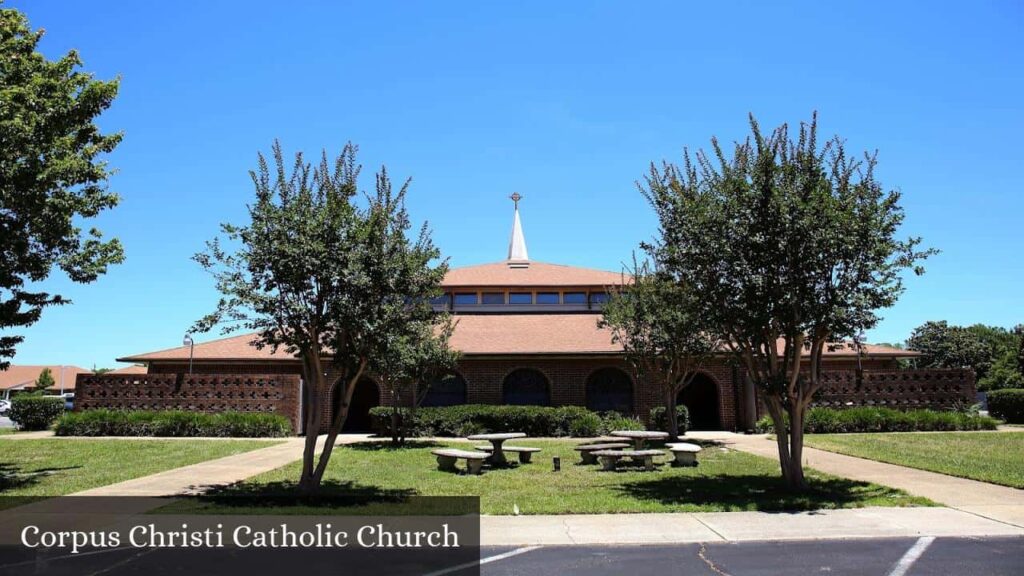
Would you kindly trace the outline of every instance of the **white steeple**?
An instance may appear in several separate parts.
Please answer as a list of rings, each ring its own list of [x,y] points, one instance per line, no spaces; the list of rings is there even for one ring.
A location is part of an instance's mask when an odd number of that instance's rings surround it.
[[[522,230],[518,208],[518,202],[522,197],[519,193],[514,193],[509,197],[515,202],[513,226],[509,245],[508,260],[510,265],[528,266],[528,254],[524,236]]]

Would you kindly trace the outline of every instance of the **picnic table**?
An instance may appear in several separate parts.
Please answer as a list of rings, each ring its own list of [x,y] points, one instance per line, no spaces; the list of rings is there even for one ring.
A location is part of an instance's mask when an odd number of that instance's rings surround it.
[[[662,440],[669,437],[668,432],[652,431],[626,430],[612,431],[609,435],[620,438],[626,438],[633,441],[635,450],[644,450],[645,443],[650,440]]]
[[[493,465],[503,465],[507,463],[502,447],[503,443],[507,440],[527,437],[526,433],[514,432],[507,433],[492,433],[472,435],[467,437],[470,440],[487,441],[491,443],[493,449],[490,460]]]

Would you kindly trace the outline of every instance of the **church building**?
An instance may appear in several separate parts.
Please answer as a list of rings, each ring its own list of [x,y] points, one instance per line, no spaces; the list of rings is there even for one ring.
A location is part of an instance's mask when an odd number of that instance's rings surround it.
[[[624,360],[621,348],[612,342],[610,331],[597,327],[609,288],[624,283],[621,273],[530,260],[519,214],[517,193],[507,258],[491,263],[450,269],[443,282],[444,296],[434,304],[452,312],[457,325],[450,344],[463,355],[455,373],[432,385],[423,405],[435,406],[460,404],[577,405],[600,411],[612,410],[646,419],[652,408],[664,403],[658,385],[636,374]],[[840,344],[825,354],[829,385],[822,395],[822,403],[836,405],[872,404],[900,406],[948,404],[973,392],[973,379],[959,371],[954,375],[909,375],[911,371],[899,371],[899,360],[916,354],[887,346]],[[285,352],[253,347],[253,334],[248,334],[120,358],[119,361],[146,364],[149,374],[302,374],[299,361]],[[760,413],[752,386],[725,353],[711,361],[679,396],[679,402],[687,406],[694,429],[749,430]],[[366,430],[369,426],[368,410],[388,401],[371,376],[357,385],[346,430]]]

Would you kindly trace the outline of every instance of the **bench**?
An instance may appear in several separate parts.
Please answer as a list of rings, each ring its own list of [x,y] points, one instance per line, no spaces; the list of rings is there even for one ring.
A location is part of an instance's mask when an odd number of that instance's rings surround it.
[[[466,460],[467,471],[472,474],[481,474],[481,469],[484,462],[490,455],[483,452],[475,452],[457,449],[438,449],[431,452],[437,459],[439,469],[445,471],[457,471],[456,463],[460,459]]]
[[[610,442],[606,443],[588,444],[577,446],[573,449],[581,453],[581,464],[593,464],[597,463],[597,458],[594,454],[594,452],[605,450],[613,450],[630,448],[631,444],[618,442]]]
[[[675,464],[682,466],[696,466],[698,463],[696,459],[697,455],[702,449],[699,445],[688,443],[670,443],[665,446],[675,457]]]
[[[619,460],[623,458],[628,458],[635,462],[642,462],[646,470],[650,471],[654,469],[654,464],[653,460],[655,456],[659,456],[665,453],[660,450],[640,450],[621,449],[617,450],[601,450],[591,453],[595,456],[598,457],[602,465],[602,470],[611,471],[615,470]]]
[[[518,455],[519,462],[523,464],[527,464],[531,462],[531,458],[533,453],[539,452],[543,449],[531,447],[503,446],[501,451],[506,452],[517,453]],[[494,448],[492,445],[479,445],[473,447],[477,450],[489,453],[493,452]]]

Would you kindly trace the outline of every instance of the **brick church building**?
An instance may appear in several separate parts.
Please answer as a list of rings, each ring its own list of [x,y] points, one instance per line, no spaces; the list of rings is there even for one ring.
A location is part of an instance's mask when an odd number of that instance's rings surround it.
[[[517,198],[507,259],[498,262],[451,269],[443,281],[445,296],[434,304],[452,311],[457,324],[451,343],[463,355],[455,373],[432,385],[423,405],[488,404],[578,405],[601,411],[612,410],[645,418],[663,400],[657,385],[633,373],[608,331],[597,327],[608,288],[623,283],[622,274],[530,260],[519,216]],[[205,410],[228,409],[271,410],[288,415],[296,425],[300,422],[300,361],[284,352],[254,348],[250,334],[119,358],[123,361],[147,365],[149,375],[115,378],[86,377],[86,386],[79,385],[80,406],[180,407]],[[889,346],[866,345],[840,345],[825,354],[828,385],[821,395],[823,404],[842,405],[947,406],[974,395],[973,376],[960,371],[899,371],[897,361],[916,354]],[[678,399],[689,408],[694,429],[749,430],[759,413],[753,388],[725,354],[711,361]],[[231,393],[229,388],[213,389],[215,379],[203,382],[203,374],[270,377],[274,375],[293,375],[272,392]],[[388,401],[371,376],[357,385],[346,430],[363,430],[369,426],[368,409]],[[167,400],[182,391],[182,375],[197,388],[175,401]],[[260,383],[253,381],[246,384],[259,391]],[[247,400],[231,403],[247,393]],[[259,393],[263,402],[251,403]]]

